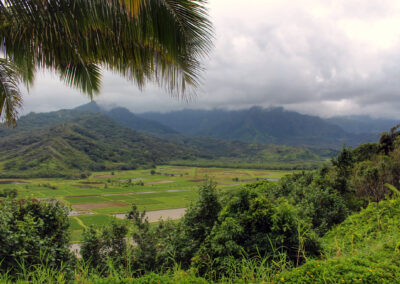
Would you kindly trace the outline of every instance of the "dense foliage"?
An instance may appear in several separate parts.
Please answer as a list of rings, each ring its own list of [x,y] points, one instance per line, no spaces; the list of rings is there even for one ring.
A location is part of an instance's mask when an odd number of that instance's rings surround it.
[[[280,277],[289,283],[336,283],[340,282],[351,283],[355,282],[378,283],[386,282],[393,283],[398,283],[400,276],[400,255],[398,250],[399,246],[398,242],[400,235],[400,201],[398,198],[394,200],[386,200],[379,203],[371,203],[368,207],[357,214],[351,216],[344,222],[327,233],[321,240],[324,250],[324,257],[320,260],[313,260],[298,268],[281,274]]]
[[[34,270],[36,265],[45,264],[50,268],[55,269],[59,268],[68,263],[71,259],[69,248],[69,237],[67,230],[69,226],[68,211],[60,202],[48,203],[36,201],[10,199],[3,199],[0,205],[0,273],[20,274],[24,270]]]
[[[72,263],[66,250],[66,213],[58,204],[20,201],[7,199],[0,205],[7,209],[1,211],[1,239],[14,235],[18,242],[2,241],[3,265],[2,270],[10,272],[4,277],[20,277],[24,279],[38,277],[46,265],[38,266],[29,273],[18,274],[20,262],[35,264],[40,263],[41,251],[45,245],[49,247],[46,252],[54,271],[59,271],[50,277],[73,278],[79,283],[83,281],[95,283],[152,283],[159,281],[167,283],[204,283],[208,282],[231,283],[267,282],[312,283],[364,282],[373,283],[384,281],[396,283],[400,276],[399,238],[400,234],[400,193],[396,188],[399,182],[400,132],[394,127],[390,133],[383,133],[380,143],[362,145],[354,149],[344,147],[339,155],[331,160],[330,164],[312,172],[302,172],[287,176],[278,182],[260,181],[230,192],[220,192],[212,182],[208,181],[199,188],[199,199],[188,208],[184,217],[178,222],[164,221],[151,226],[143,212],[139,212],[135,205],[127,215],[128,222],[115,223],[107,227],[91,227],[85,232],[82,247],[82,260]],[[56,270],[65,260],[69,267],[76,267],[75,275],[69,274],[66,267]]]
[[[144,213],[139,213],[135,206],[128,215],[128,219],[133,220],[135,230],[131,237],[136,246],[129,246],[129,240],[123,250],[118,244],[125,236],[115,234],[117,224],[107,229],[96,230],[92,228],[86,232],[83,247],[82,255],[96,271],[104,271],[107,267],[106,262],[111,260],[115,265],[113,269],[119,268],[125,271],[127,263],[121,264],[121,259],[128,260],[129,267],[138,275],[148,272],[165,272],[177,263],[184,269],[193,269],[199,274],[210,279],[217,279],[227,275],[233,262],[239,263],[243,257],[265,259],[270,263],[278,261],[282,258],[292,266],[302,264],[308,256],[316,256],[321,252],[317,236],[311,229],[310,225],[306,223],[298,207],[283,198],[274,198],[266,194],[265,187],[271,188],[275,184],[267,182],[243,188],[227,197],[220,194],[213,183],[207,183],[199,188],[199,200],[189,207],[183,219],[179,223],[163,222],[152,228],[144,217]],[[122,228],[116,232],[123,232]]]

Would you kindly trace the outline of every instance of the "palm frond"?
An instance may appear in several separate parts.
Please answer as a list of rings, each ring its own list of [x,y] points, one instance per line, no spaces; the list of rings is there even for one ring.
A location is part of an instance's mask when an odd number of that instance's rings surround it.
[[[146,1],[144,0],[134,0],[136,1],[130,0],[120,0],[121,3],[127,11],[131,16],[137,18],[144,5],[146,4]]]
[[[5,59],[0,59],[0,119],[4,119],[6,124],[10,126],[15,125],[18,115],[18,111],[22,104],[22,99],[20,91],[18,87],[20,80],[20,74],[16,68],[10,62]]]
[[[140,88],[150,81],[157,83],[171,93],[185,98],[188,89],[194,89],[200,84],[202,69],[201,59],[210,51],[212,44],[212,26],[208,18],[204,0],[61,0],[57,1],[29,0],[2,0],[0,4],[0,44],[7,59],[15,64],[21,71],[22,80],[29,85],[32,81],[37,68],[45,68],[59,72],[61,77],[68,85],[76,87],[91,96],[99,91],[101,76],[99,70],[100,66],[118,73],[137,84]]]
[[[89,95],[90,98],[93,99],[93,95],[99,92],[101,83],[101,73],[100,69],[97,65],[93,64],[87,64],[81,63],[77,64],[69,63],[68,65],[60,67],[59,71],[61,80],[65,81],[69,86],[74,87],[79,89],[83,92]]]
[[[397,197],[395,198],[399,198],[400,196],[400,191],[394,186],[390,184],[386,183],[385,185],[388,189],[392,191],[393,195]]]

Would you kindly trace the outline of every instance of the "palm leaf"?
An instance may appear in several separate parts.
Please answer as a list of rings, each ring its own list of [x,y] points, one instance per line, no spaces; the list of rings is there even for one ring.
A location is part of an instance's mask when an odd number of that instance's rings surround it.
[[[5,59],[0,59],[0,117],[4,117],[5,121],[7,125],[15,125],[18,115],[18,111],[22,104],[21,94],[19,90],[18,85],[20,81],[20,75],[15,67],[9,62]]]
[[[85,63],[75,64],[69,63],[67,66],[60,68],[59,72],[60,74],[60,78],[64,81],[70,86],[79,88],[83,92],[89,95],[90,98],[93,99],[93,94],[98,93],[100,89],[101,79],[100,81],[101,74],[100,69],[97,65],[93,64],[83,64]]]
[[[203,0],[67,0],[61,1],[25,0],[0,0],[0,36],[2,49],[7,59],[15,64],[21,71],[21,79],[29,85],[32,81],[37,68],[45,68],[59,72],[61,77],[68,85],[76,87],[91,96],[99,91],[101,79],[100,66],[118,73],[137,84],[140,88],[150,81],[157,83],[172,94],[184,97],[200,83],[202,69],[200,61],[211,49],[212,29]]]
[[[400,196],[400,191],[394,186],[390,184],[386,183],[385,186],[393,192],[393,196],[394,194],[398,199]]]

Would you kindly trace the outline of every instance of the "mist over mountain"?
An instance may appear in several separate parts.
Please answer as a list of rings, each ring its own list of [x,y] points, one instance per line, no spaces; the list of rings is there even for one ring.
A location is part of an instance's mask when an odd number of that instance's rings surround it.
[[[344,130],[350,133],[357,133],[355,134],[364,133],[380,133],[384,131],[388,131],[391,128],[396,125],[400,122],[399,120],[386,119],[378,118],[372,118],[366,115],[356,115],[352,116],[336,116],[325,120],[328,122],[334,124],[340,127]]]
[[[103,108],[93,101],[92,103],[85,104],[73,109],[65,109],[57,111],[40,113],[30,113],[20,118],[17,123],[17,126],[12,129],[0,126],[0,136],[13,135],[17,133],[28,131],[30,132],[42,127],[56,125],[64,122],[71,121],[79,117],[87,115],[90,113],[99,113],[108,117],[119,124],[130,128],[133,130],[148,134],[177,134],[177,131],[156,121],[145,119],[135,115],[125,108],[120,107],[114,108],[109,111]]]
[[[338,149],[344,144],[354,146],[365,142],[376,141],[379,136],[375,133],[351,133],[344,130],[339,126],[316,116],[305,115],[292,111],[287,111],[280,107],[264,109],[260,107],[253,107],[249,109],[231,111],[218,109],[210,110],[189,110],[175,111],[167,113],[152,112],[139,114],[140,117],[162,123],[183,134],[193,136],[207,136],[222,139],[234,139],[247,142],[253,142],[292,145],[309,147],[332,148]]]
[[[49,126],[70,120],[77,116],[89,113],[101,113],[119,124],[136,131],[169,140],[179,140],[181,135],[196,137],[209,137],[226,140],[236,140],[248,143],[274,144],[318,148],[340,149],[343,145],[356,146],[362,143],[376,141],[382,131],[386,131],[396,124],[396,120],[375,119],[365,116],[358,116],[336,117],[325,119],[315,116],[305,115],[292,111],[285,110],[281,107],[269,108],[253,107],[249,109],[231,111],[219,109],[209,110],[184,110],[165,113],[153,112],[138,114],[134,114],[124,107],[118,107],[108,110],[95,102],[91,102],[71,110],[63,110],[46,113],[31,113],[20,118],[18,125],[13,131],[0,127],[0,137],[22,131],[32,131],[38,127]]]
[[[168,126],[153,120],[149,120],[138,116],[129,111],[128,109],[121,107],[112,108],[110,111],[98,105],[95,101],[78,107],[74,109],[80,111],[85,111],[97,113],[102,113],[109,117],[113,120],[120,124],[128,127],[134,130],[150,134],[174,134],[179,133]]]

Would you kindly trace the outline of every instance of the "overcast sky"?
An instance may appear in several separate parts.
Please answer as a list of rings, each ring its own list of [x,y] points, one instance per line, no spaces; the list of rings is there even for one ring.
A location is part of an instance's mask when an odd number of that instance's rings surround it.
[[[187,108],[218,108],[239,109],[257,105],[266,107],[273,106],[281,106],[304,113],[325,116],[356,114],[400,118],[400,1],[386,0],[270,0],[210,0],[209,7],[216,34],[215,47],[209,59],[205,64],[204,83],[196,98],[189,103],[174,99],[156,86],[148,85],[143,92],[138,91],[135,85],[117,76],[105,72],[101,94],[96,100],[103,104],[125,106],[134,112],[155,111],[165,111]],[[23,113],[48,111],[73,107],[89,102],[85,95],[64,86],[57,76],[43,72],[38,76],[33,88],[24,97],[24,106]]]

